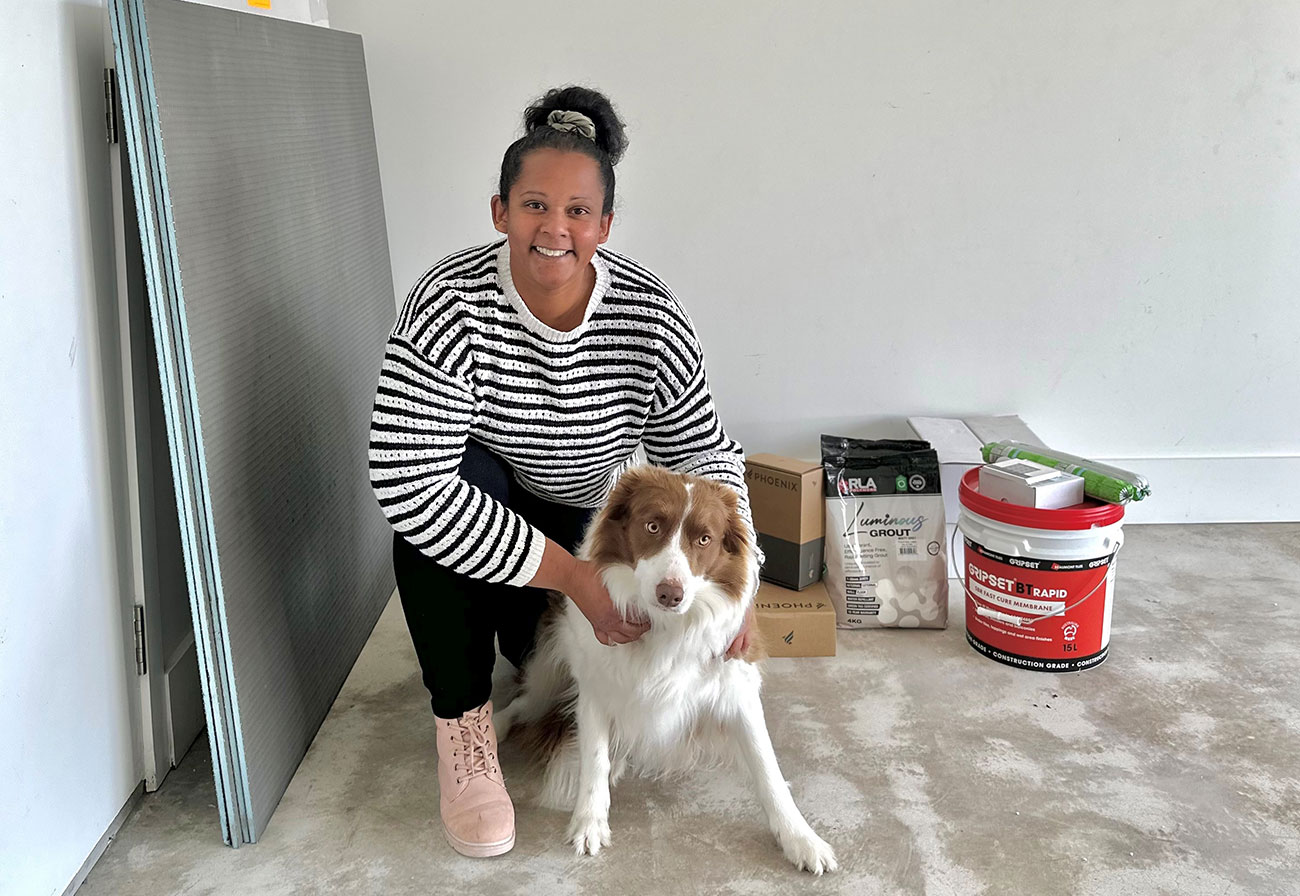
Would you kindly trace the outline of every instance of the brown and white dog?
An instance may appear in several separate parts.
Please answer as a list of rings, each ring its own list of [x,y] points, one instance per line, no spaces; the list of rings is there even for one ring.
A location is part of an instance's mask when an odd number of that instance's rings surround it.
[[[819,875],[838,867],[831,847],[814,832],[795,805],[779,767],[765,723],[755,654],[727,662],[723,656],[750,608],[757,582],[755,552],[734,491],[713,481],[646,466],[626,471],[588,530],[577,555],[596,564],[612,599],[625,618],[650,617],[650,629],[636,642],[611,647],[599,644],[583,614],[567,599],[542,625],[536,650],[526,667],[519,696],[496,716],[497,735],[503,739],[515,723],[551,725],[543,803],[574,810],[567,836],[579,855],[594,855],[609,844],[610,787],[628,768],[647,776],[664,776],[739,759],[748,768],[771,828],[787,858],[798,867]],[[554,730],[555,722],[567,723],[565,735]]]

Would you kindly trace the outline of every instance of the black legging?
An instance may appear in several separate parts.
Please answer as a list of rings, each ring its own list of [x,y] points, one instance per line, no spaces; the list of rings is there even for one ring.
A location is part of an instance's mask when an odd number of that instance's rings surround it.
[[[502,655],[520,668],[534,647],[537,624],[548,602],[545,590],[490,583],[454,572],[436,563],[395,532],[394,545],[394,569],[402,605],[435,716],[452,719],[484,703],[490,696],[495,655],[494,635],[498,638]],[[517,484],[502,460],[473,440],[468,441],[459,472],[461,477],[539,528],[556,543],[572,551],[579,542],[594,511],[552,503],[536,497]]]

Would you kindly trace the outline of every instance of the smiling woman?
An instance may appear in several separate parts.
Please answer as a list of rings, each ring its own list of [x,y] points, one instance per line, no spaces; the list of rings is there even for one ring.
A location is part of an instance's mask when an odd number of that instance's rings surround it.
[[[604,191],[597,164],[586,155],[557,149],[538,149],[527,156],[510,194],[493,196],[492,207],[495,228],[506,235],[510,250],[510,267],[513,283],[526,304],[538,318],[556,330],[569,331],[582,322],[595,284],[596,271],[590,264],[598,246],[607,241],[613,214],[601,214]]]
[[[447,839],[463,855],[486,856],[508,851],[514,844],[514,814],[497,761],[490,692],[496,649],[519,668],[531,656],[549,588],[563,593],[590,623],[596,641],[611,646],[639,639],[650,623],[619,615],[595,566],[570,554],[640,447],[651,464],[711,479],[734,491],[751,546],[754,541],[744,477],[743,449],[722,428],[709,393],[702,352],[689,317],[665,284],[644,266],[604,247],[613,222],[614,166],[627,146],[623,126],[607,98],[592,89],[571,87],[550,91],[525,112],[525,133],[504,153],[498,194],[491,201],[492,224],[506,239],[449,255],[414,284],[388,340],[372,418],[370,450],[371,481],[384,513],[394,528],[394,562],[399,593],[437,722],[441,814]],[[752,614],[745,614],[727,655],[739,655],[748,644]]]

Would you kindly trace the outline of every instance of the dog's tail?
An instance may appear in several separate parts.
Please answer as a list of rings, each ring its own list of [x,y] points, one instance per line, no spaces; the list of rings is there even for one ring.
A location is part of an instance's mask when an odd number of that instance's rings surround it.
[[[559,752],[565,742],[576,736],[576,726],[571,709],[564,702],[546,706],[539,718],[521,718],[513,728],[510,738],[530,759],[543,764],[549,763],[552,757]]]
[[[553,751],[547,759],[539,801],[544,807],[570,812],[577,803],[579,779],[579,762],[576,727],[570,724],[567,734],[564,738],[556,743]]]
[[[569,810],[576,804],[578,788],[578,760],[576,722],[572,711],[572,699],[564,699],[547,707],[540,718],[521,720],[513,729],[511,739],[525,755],[543,768],[543,785],[539,800],[544,807]]]
[[[550,756],[545,768],[539,801],[544,807],[570,812],[578,801],[580,768],[576,726],[571,726],[566,737],[556,745],[556,749]],[[616,751],[611,757],[610,786],[617,784],[628,768],[626,757]]]

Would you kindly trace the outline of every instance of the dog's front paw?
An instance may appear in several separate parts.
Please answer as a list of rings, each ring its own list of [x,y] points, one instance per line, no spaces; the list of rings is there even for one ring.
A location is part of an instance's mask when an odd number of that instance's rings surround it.
[[[832,872],[838,870],[838,864],[831,847],[814,832],[809,828],[801,832],[789,832],[780,837],[784,855],[798,868],[819,876],[825,872]]]
[[[598,817],[591,813],[579,810],[575,812],[570,823],[567,836],[578,856],[598,854],[602,846],[608,846],[612,841],[607,817]]]

